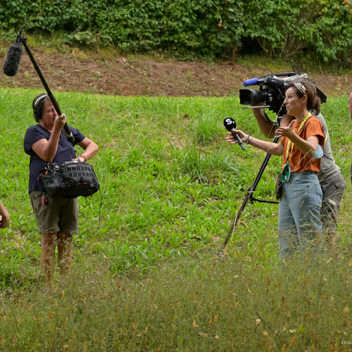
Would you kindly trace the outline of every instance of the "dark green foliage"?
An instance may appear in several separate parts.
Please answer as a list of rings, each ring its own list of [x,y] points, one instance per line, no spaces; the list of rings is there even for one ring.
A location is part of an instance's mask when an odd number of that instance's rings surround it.
[[[130,52],[144,52],[159,51],[179,58],[222,57],[230,56],[238,49],[245,38],[255,39],[263,51],[273,56],[291,57],[297,54],[307,53],[326,62],[348,59],[352,45],[352,6],[350,0],[270,0],[266,1],[208,0],[191,1],[181,0],[99,0],[9,0],[0,4],[0,29],[17,31],[22,24],[29,31],[34,32],[65,33],[65,40],[67,44],[79,43],[86,45],[113,44],[123,51]]]
[[[101,13],[97,21],[100,29],[124,50],[132,51],[137,50],[155,50],[170,51],[184,55],[221,55],[225,49],[229,49],[238,45],[239,36],[237,31],[227,28],[231,26],[240,27],[242,22],[241,15],[242,10],[239,4],[234,5],[229,2],[224,6],[220,0],[214,1],[203,0],[192,3],[184,0],[179,0],[174,2],[164,1],[151,1],[137,0],[132,2],[122,1],[121,6],[113,7],[108,11]],[[231,17],[232,11],[236,14]]]
[[[315,54],[325,62],[334,61],[347,58],[351,52],[352,36],[352,6],[349,0],[340,1],[330,0],[294,0],[290,1],[282,0],[276,1],[270,0],[263,4],[259,2],[248,2],[259,6],[248,6],[244,20],[247,26],[245,32],[247,36],[258,41],[262,49],[269,54],[279,56],[291,57],[301,52],[309,54]]]
[[[9,1],[4,5],[0,5],[0,22],[3,29],[12,29],[20,25],[25,25],[27,29],[52,32],[60,30],[71,32],[66,40],[83,42],[87,44],[97,43],[101,40],[105,43],[115,43],[123,51],[135,51],[144,52],[152,50],[169,51],[182,56],[214,56],[223,54],[224,50],[230,51],[238,46],[241,32],[243,7],[241,2],[229,1],[224,4],[219,0],[213,1],[203,0],[192,3],[182,0],[171,2],[163,0],[155,1],[146,1],[142,0],[130,1],[116,0],[86,1],[74,0],[23,1]]]
[[[80,43],[84,45],[115,44],[124,52],[145,52],[158,51],[186,59],[204,57],[223,57],[230,56],[238,49],[245,38],[255,39],[263,51],[273,56],[286,56],[291,57],[297,54],[307,53],[326,62],[349,60],[352,44],[352,6],[350,0],[270,0],[266,1],[206,0],[193,1],[179,0],[174,1],[160,0],[96,0],[11,0],[0,3],[0,29],[17,31],[22,24],[30,32],[64,32],[64,41],[68,44]]]

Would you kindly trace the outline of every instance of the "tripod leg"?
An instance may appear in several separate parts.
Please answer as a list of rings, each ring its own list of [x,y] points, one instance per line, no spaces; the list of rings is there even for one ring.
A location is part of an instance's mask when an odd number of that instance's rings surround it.
[[[235,219],[232,224],[229,230],[227,235],[221,248],[219,251],[219,255],[222,255],[225,248],[229,240],[234,232],[235,228],[242,213],[249,199],[251,198],[252,194],[249,189],[249,191],[247,193],[246,197],[243,202],[240,209],[237,214]]]
[[[262,175],[271,157],[271,154],[267,153],[259,171],[254,182],[253,183],[251,187],[247,192],[246,196],[242,204],[240,209],[237,214],[235,219],[232,224],[221,248],[219,251],[219,255],[222,255],[225,248],[230,238],[234,232],[235,228],[242,213],[248,201],[252,198],[253,194],[254,193]],[[273,142],[273,143],[277,143],[279,139],[280,138],[275,138]]]

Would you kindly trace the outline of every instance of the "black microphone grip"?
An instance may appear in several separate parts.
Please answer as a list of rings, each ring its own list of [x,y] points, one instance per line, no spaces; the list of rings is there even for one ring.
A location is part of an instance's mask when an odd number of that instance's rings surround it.
[[[233,136],[242,149],[243,150],[245,150],[245,148],[242,141],[238,135],[239,134],[237,134],[231,130],[231,132]]]
[[[224,119],[224,125],[227,130],[231,132],[233,136],[242,149],[243,150],[245,150],[245,148],[242,142],[242,141],[238,135],[232,130],[236,128],[236,123],[234,119],[230,117]]]

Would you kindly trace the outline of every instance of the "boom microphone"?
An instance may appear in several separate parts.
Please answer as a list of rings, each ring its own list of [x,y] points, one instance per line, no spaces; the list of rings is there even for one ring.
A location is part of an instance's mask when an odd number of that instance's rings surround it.
[[[37,73],[43,84],[45,89],[59,116],[61,115],[61,112],[59,106],[41,72],[39,67],[36,62],[27,44],[27,37],[22,36],[23,27],[22,27],[17,38],[16,42],[11,45],[8,51],[6,59],[4,63],[3,70],[4,74],[8,76],[15,76],[18,71],[23,50],[22,43]],[[67,140],[73,145],[75,145],[75,139],[70,128],[66,122],[64,126],[67,133]]]
[[[18,42],[14,42],[10,47],[8,50],[6,58],[3,67],[3,73],[6,75],[11,77],[16,75],[19,69],[21,59],[23,51],[22,43]]]
[[[237,142],[244,151],[245,149],[245,148],[242,142],[242,141],[238,135],[231,130],[236,128],[236,123],[234,119],[229,117],[224,119],[224,125],[227,130],[231,132],[233,136],[236,140]]]

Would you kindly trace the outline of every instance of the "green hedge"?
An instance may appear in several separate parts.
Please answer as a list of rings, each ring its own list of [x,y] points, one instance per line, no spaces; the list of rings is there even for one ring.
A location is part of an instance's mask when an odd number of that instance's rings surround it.
[[[200,0],[194,1],[176,0],[21,0],[8,0],[0,3],[0,30],[17,30],[23,25],[29,32],[65,32],[67,43],[80,42],[86,45],[101,43],[105,45],[114,44],[123,51],[132,52],[143,52],[158,51],[167,52],[180,57],[221,57],[228,56],[249,38],[258,42],[262,50],[272,56],[290,57],[303,52],[307,52],[326,62],[349,59],[352,45],[352,5],[350,0],[268,0],[264,1],[252,0]]]

